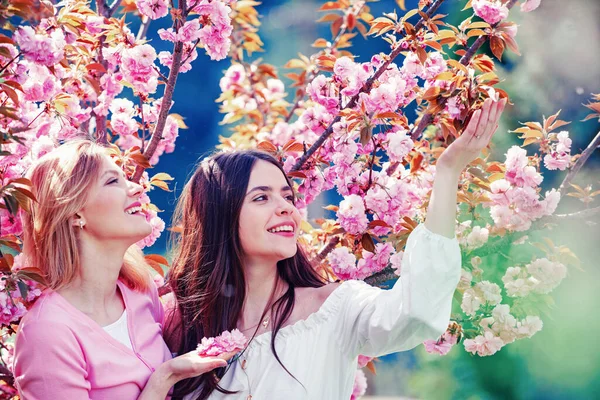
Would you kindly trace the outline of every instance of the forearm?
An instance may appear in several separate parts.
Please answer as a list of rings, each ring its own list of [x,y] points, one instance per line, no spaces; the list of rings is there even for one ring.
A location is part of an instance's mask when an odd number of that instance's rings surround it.
[[[433,188],[427,212],[425,224],[430,231],[444,236],[450,238],[455,237],[455,224],[456,216],[458,183],[460,175],[460,171],[452,168],[448,168],[438,163],[434,180]]]
[[[176,382],[173,378],[173,376],[163,364],[152,374],[143,390],[137,400],[164,400],[167,396],[171,388]]]

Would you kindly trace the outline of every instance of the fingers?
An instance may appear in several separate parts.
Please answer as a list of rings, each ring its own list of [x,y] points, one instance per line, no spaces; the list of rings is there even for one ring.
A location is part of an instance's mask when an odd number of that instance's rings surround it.
[[[468,124],[466,129],[463,134],[466,134],[469,139],[473,137],[476,134],[478,126],[479,126],[481,118],[481,109],[474,111]]]
[[[237,351],[233,351],[231,352],[223,353],[218,356],[218,358],[226,361],[230,359],[235,356],[238,352]]]
[[[496,131],[497,130],[500,118],[506,104],[507,100],[508,99],[504,98],[499,101],[494,103],[493,108],[493,113],[490,118],[488,124],[489,131],[486,133],[486,137],[491,138]]]

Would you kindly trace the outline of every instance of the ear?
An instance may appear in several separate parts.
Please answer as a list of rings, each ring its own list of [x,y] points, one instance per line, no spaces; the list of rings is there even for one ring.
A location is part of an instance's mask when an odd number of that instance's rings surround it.
[[[83,229],[85,225],[86,224],[85,219],[80,213],[76,213],[71,219],[71,225],[77,228]]]

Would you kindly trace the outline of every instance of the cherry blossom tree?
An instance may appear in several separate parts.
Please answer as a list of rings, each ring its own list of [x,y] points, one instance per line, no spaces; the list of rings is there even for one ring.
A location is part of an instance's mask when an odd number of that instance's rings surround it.
[[[151,175],[145,170],[158,164],[162,154],[174,152],[179,130],[187,128],[182,117],[171,112],[178,75],[189,71],[198,57],[232,60],[219,83],[222,93],[217,101],[232,134],[220,137],[219,149],[259,148],[276,154],[295,183],[301,212],[325,192],[335,192],[340,200],[327,206],[327,217],[304,221],[301,240],[321,274],[330,279],[362,279],[379,286],[402,275],[403,248],[410,233],[424,217],[439,155],[455,140],[485,99],[511,99],[499,86],[496,64],[507,50],[519,54],[516,24],[508,20],[517,0],[473,0],[463,2],[472,15],[454,27],[438,11],[444,0],[420,0],[416,9],[406,11],[404,1],[397,1],[398,10],[379,16],[372,15],[367,1],[341,0],[323,3],[319,22],[331,25],[331,38],[314,38],[315,53],[289,60],[284,66],[288,84],[281,80],[279,69],[252,56],[263,47],[259,34],[259,3],[252,0],[116,0],[112,3],[69,0],[56,4],[46,1],[23,0],[3,3],[1,17],[11,34],[0,36],[0,298],[0,383],[6,399],[16,394],[11,373],[12,340],[20,319],[44,287],[41,272],[20,257],[22,228],[19,217],[36,198],[23,174],[33,161],[70,138],[85,136],[106,144],[118,166],[146,189],[142,205],[154,232],[138,245],[150,247],[166,228],[150,198],[153,188],[168,190],[169,174],[159,172]],[[544,237],[543,233],[567,219],[590,219],[600,210],[590,206],[599,190],[574,184],[575,177],[600,143],[600,132],[581,154],[572,154],[572,139],[558,112],[540,122],[526,122],[512,131],[520,142],[495,161],[487,151],[464,172],[459,183],[457,236],[462,248],[463,272],[449,330],[438,339],[424,343],[427,351],[444,355],[460,342],[467,352],[488,357],[514,341],[530,337],[543,328],[541,314],[551,301],[550,294],[580,261],[571,250]],[[353,38],[358,35],[389,43],[389,53],[374,54],[367,62],[356,62],[350,50]],[[172,51],[157,52],[146,38],[154,20],[170,17],[173,26],[156,31],[161,40],[172,43]],[[485,262],[507,246],[527,248],[526,256],[499,263]],[[560,187],[541,191],[544,171],[566,171]],[[583,201],[584,209],[556,215],[557,207],[566,195]],[[156,271],[159,286],[168,261],[160,255],[149,254],[146,259]],[[600,121],[600,95],[595,95],[586,106],[592,111],[587,119]],[[353,399],[365,393],[366,378],[358,369]],[[520,12],[534,11],[540,0],[520,2]],[[126,21],[141,20],[139,32],[131,32]],[[362,357],[358,366],[375,370],[371,359]],[[479,51],[488,41],[491,54]],[[416,119],[406,109],[416,106]]]

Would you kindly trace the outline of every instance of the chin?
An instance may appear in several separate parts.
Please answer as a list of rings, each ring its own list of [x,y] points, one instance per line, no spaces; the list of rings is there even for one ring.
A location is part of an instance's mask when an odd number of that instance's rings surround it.
[[[283,260],[291,258],[295,256],[297,252],[297,248],[295,245],[293,249],[286,249],[280,250],[277,254],[278,261],[283,261]]]

